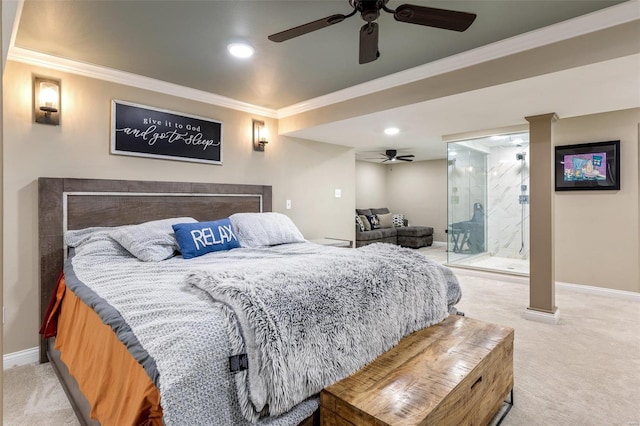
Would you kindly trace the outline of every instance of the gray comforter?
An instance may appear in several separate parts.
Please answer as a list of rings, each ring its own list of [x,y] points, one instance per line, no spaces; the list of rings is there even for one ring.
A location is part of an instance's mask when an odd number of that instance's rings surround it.
[[[190,273],[187,278],[188,283],[228,306],[233,312],[232,323],[238,321],[248,355],[249,372],[239,386],[247,388],[240,391],[240,396],[249,395],[253,410],[245,415],[250,416],[267,408],[271,414],[282,414],[323,388],[353,373],[399,342],[402,337],[416,330],[440,322],[448,316],[447,284],[456,282],[450,271],[433,262],[428,261],[420,253],[388,244],[373,244],[357,250],[332,249],[318,250],[312,245],[305,247],[311,253],[286,258],[279,261],[257,260],[248,268],[244,265],[234,264],[224,269],[208,268]]]
[[[307,398],[329,382],[355,370],[415,329],[440,321],[460,298],[460,291],[454,276],[445,268],[427,261],[421,255],[392,246],[392,251],[378,248],[347,250],[302,243],[259,249],[239,249],[211,254],[187,261],[179,257],[156,263],[145,263],[127,255],[102,254],[98,256],[75,256],[68,261],[65,270],[68,286],[109,324],[143,366],[160,390],[165,423],[169,425],[241,425],[256,422],[269,425],[294,425],[310,415],[318,406],[317,398]],[[251,345],[260,340],[264,343],[266,336],[247,342],[246,315],[233,312],[234,302],[219,303],[201,288],[217,287],[219,277],[223,276],[225,285],[232,288],[234,280],[243,281],[248,290],[250,282],[285,283],[284,274],[277,274],[277,268],[301,272],[303,282],[314,276],[325,277],[309,293],[298,288],[295,298],[285,287],[267,286],[255,292],[264,298],[265,291],[272,291],[291,301],[298,310],[289,314],[283,309],[276,314],[290,327],[289,353],[293,353],[291,347],[305,332],[300,326],[311,319],[311,309],[344,319],[349,323],[373,321],[368,331],[356,324],[334,325],[320,323],[311,331],[326,352],[349,353],[349,361],[337,366],[325,360],[316,366],[306,347],[303,364],[274,368],[271,375],[261,377],[251,363],[249,370],[237,373],[229,372],[229,356],[251,351]],[[305,307],[301,303],[310,294],[324,289],[340,275],[337,271],[348,271],[349,280],[360,283],[358,289],[343,285],[319,297],[325,297]],[[430,306],[415,293],[405,292],[411,287],[428,287],[435,286],[431,297],[438,307]],[[303,368],[307,375],[303,380],[286,373],[281,382],[273,381],[273,375],[293,371]],[[366,333],[361,336],[376,343],[363,354],[358,353],[361,339],[351,333]],[[377,306],[373,301],[385,292],[396,301]],[[344,304],[347,293],[362,297],[360,305]],[[290,387],[284,396],[272,391],[283,383]],[[326,259],[322,266],[310,266],[311,257]],[[268,406],[272,416],[258,419],[260,410]],[[397,321],[398,316],[406,311],[410,313],[405,320]],[[393,283],[399,287],[385,289],[384,283]],[[336,258],[332,267],[325,262],[332,257]],[[433,285],[423,286],[427,279],[434,279]],[[277,360],[287,364],[295,357]],[[300,384],[311,378],[311,387]],[[264,382],[261,388],[247,385]],[[372,278],[367,288],[365,276]],[[376,317],[393,320],[380,322]],[[372,261],[358,261],[368,257]],[[374,332],[379,326],[383,332]]]

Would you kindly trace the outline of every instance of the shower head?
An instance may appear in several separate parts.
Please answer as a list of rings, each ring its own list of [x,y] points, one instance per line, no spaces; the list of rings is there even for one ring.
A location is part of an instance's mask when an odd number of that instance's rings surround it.
[[[516,159],[519,160],[525,160],[526,153],[525,152],[521,152],[516,154]]]

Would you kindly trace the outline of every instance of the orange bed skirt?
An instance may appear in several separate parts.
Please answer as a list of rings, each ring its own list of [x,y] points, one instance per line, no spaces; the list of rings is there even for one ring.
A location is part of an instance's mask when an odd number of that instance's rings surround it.
[[[160,403],[160,393],[142,367],[131,355],[109,326],[104,324],[96,312],[85,304],[70,290],[66,287],[62,277],[56,296],[62,300],[59,313],[55,346],[61,353],[61,358],[68,368],[70,373],[77,381],[82,392],[91,405],[91,417],[104,425],[162,425],[162,409]]]

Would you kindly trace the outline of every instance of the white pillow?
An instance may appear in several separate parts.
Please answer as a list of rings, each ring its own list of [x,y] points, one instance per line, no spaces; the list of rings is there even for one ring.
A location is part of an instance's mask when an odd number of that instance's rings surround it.
[[[289,243],[306,242],[302,234],[288,216],[279,213],[271,212],[266,213],[238,213],[234,214],[229,217],[242,247],[251,248],[277,245]]]
[[[396,227],[404,227],[404,215],[402,214],[393,214],[393,226]]]
[[[139,259],[146,262],[156,262],[164,260],[174,256],[179,247],[172,225],[180,223],[196,223],[196,219],[189,217],[181,217],[152,221],[136,225],[129,225],[116,228],[111,232],[110,236],[124,247],[132,254]]]

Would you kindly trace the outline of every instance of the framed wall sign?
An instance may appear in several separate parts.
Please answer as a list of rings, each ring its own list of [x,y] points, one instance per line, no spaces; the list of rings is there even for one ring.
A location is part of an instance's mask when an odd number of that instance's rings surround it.
[[[620,190],[620,140],[582,144],[561,146],[555,146],[555,191],[586,190]]]
[[[111,154],[156,158],[215,164],[222,165],[222,123],[212,119],[160,109],[117,100],[112,100]]]

